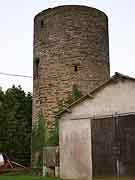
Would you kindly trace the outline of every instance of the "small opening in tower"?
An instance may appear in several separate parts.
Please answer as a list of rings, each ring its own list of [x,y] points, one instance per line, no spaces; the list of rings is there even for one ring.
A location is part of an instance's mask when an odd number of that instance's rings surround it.
[[[78,70],[78,66],[76,64],[74,67],[74,71],[77,72]]]
[[[45,27],[44,26],[44,22],[45,21],[41,20],[41,28]]]
[[[34,79],[37,79],[39,75],[39,58],[36,58],[34,62]]]

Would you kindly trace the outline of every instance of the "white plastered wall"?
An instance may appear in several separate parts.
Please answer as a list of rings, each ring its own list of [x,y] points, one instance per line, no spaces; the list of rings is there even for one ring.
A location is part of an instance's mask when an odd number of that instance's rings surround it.
[[[81,136],[82,132],[88,129],[91,130],[90,122],[90,118],[98,116],[114,115],[116,113],[128,113],[135,112],[135,81],[125,80],[124,81],[120,81],[116,83],[112,83],[107,86],[94,94],[93,98],[88,98],[72,107],[71,108],[71,113],[65,112],[62,116],[59,123],[60,125],[60,157],[60,172],[61,178],[75,179],[75,177],[78,178],[77,174],[75,170],[76,169],[72,169],[73,176],[68,176],[69,172],[67,172],[67,167],[64,165],[66,165],[70,168],[70,163],[71,163],[71,167],[75,168],[72,163],[74,163],[75,159],[72,159],[72,155],[71,154],[70,159],[65,152],[70,151],[67,153],[72,153],[71,147],[67,148],[69,146],[65,146],[66,141],[70,144],[71,138],[68,142],[66,139],[66,134],[68,134],[67,137],[70,136],[78,131],[79,134],[76,136]],[[91,162],[90,163],[91,165],[89,166],[91,175],[86,179],[91,179],[90,176],[92,176],[92,153],[88,154],[86,154],[83,152]],[[90,151],[88,152],[91,152],[91,133],[90,135],[90,143],[88,149],[90,146]],[[81,147],[84,144],[80,144]],[[86,146],[84,146],[86,151]],[[88,165],[88,162],[85,163]],[[79,138],[78,143],[80,140]],[[80,155],[81,157],[81,152]],[[86,171],[85,169],[84,172]]]
[[[78,118],[85,118],[89,117],[98,116],[111,115],[117,113],[124,113],[135,112],[135,81],[125,80],[124,81],[120,81],[117,83],[112,83],[105,87],[95,94],[94,95],[93,99],[89,98],[88,98],[76,105],[71,108],[72,113],[64,113],[62,116],[61,120],[67,119]]]

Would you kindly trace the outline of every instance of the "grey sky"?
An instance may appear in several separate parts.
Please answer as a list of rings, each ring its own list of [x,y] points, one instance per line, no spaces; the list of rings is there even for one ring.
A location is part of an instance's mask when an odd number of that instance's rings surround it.
[[[74,4],[85,5],[89,6],[94,7],[103,11],[108,15],[109,21],[109,29],[110,51],[111,75],[116,71],[133,76],[135,76],[134,70],[135,64],[135,15],[135,0],[11,0],[0,0],[0,61],[1,63],[0,68],[0,72],[5,72],[9,73],[18,74],[28,75],[32,76],[33,46],[32,48],[33,40],[33,19],[36,14],[45,9],[56,6],[60,5],[69,4]],[[11,77],[0,75],[0,86],[4,89],[12,86],[12,84],[18,85],[20,84],[25,91],[32,91],[32,79],[23,78],[17,77]]]

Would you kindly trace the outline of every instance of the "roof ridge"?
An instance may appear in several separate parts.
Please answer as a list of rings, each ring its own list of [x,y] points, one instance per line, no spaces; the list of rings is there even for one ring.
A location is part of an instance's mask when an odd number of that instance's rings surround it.
[[[124,73],[115,72],[114,76],[119,76],[132,79],[135,79],[135,78],[128,75],[122,74]],[[112,75],[112,77],[113,77],[113,76]]]

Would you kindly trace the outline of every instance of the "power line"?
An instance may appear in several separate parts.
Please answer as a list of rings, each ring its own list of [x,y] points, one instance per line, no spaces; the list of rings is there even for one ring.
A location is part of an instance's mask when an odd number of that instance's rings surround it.
[[[22,75],[14,74],[2,72],[0,72],[1,75],[10,76],[19,77],[30,78],[34,78],[32,76]]]

